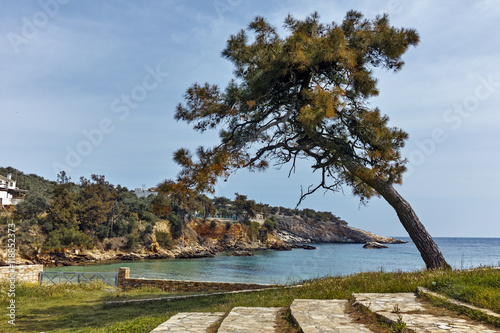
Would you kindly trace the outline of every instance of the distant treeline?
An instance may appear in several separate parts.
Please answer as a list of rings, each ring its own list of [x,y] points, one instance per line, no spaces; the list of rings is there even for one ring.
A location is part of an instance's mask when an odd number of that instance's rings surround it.
[[[14,212],[0,215],[0,224],[4,226],[14,217],[20,225],[18,238],[26,249],[30,248],[34,251],[75,247],[92,248],[95,244],[101,244],[108,248],[113,247],[113,239],[121,237],[125,242],[122,246],[131,249],[145,244],[148,235],[152,234],[155,223],[160,220],[168,220],[170,224],[170,234],[157,234],[164,245],[172,244],[172,240],[181,236],[184,227],[191,217],[197,214],[203,216],[217,214],[229,216],[236,215],[240,217],[241,223],[246,223],[257,214],[262,214],[265,220],[264,226],[270,230],[277,229],[275,215],[300,216],[312,221],[316,220],[331,221],[335,223],[347,223],[329,212],[317,212],[311,209],[300,210],[281,207],[275,207],[249,200],[247,196],[236,193],[234,200],[223,197],[216,197],[212,199],[201,193],[189,192],[180,185],[170,181],[159,184],[159,194],[141,198],[121,185],[115,186],[106,181],[104,176],[92,175],[90,179],[81,177],[78,183],[74,182],[63,172],[59,174],[56,181],[50,181],[33,174],[27,175],[13,168],[0,168],[0,175],[11,173],[19,188],[30,190],[24,201],[16,206]]]

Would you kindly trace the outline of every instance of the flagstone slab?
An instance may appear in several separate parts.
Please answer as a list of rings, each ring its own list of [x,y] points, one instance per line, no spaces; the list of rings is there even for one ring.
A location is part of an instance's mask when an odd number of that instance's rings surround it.
[[[207,333],[210,327],[219,321],[224,317],[225,313],[221,312],[209,313],[187,312],[183,312],[175,315],[165,322],[161,324],[156,328],[151,331],[151,333],[164,333],[168,332],[175,333]]]
[[[366,293],[364,294],[353,294],[356,303],[360,304],[372,311],[394,322],[401,318],[402,321],[406,323],[406,328],[412,329],[416,332],[428,332],[437,333],[441,332],[464,333],[491,333],[500,332],[500,329],[491,328],[484,325],[475,323],[470,320],[445,316],[437,316],[426,313],[426,309],[421,300],[417,298],[415,294],[411,293],[395,293],[375,294]]]
[[[220,333],[275,333],[277,324],[276,319],[281,308],[276,307],[234,307],[223,321],[218,331]]]
[[[367,327],[361,324],[353,322],[349,315],[345,313],[345,309],[348,302],[347,300],[322,300],[300,299],[295,299],[290,308],[293,316],[300,326],[304,333],[324,333],[328,332],[337,333],[356,333],[371,332]]]

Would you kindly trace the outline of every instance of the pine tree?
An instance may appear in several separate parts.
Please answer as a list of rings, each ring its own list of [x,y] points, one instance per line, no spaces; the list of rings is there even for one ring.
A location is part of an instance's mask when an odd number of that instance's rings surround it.
[[[319,189],[337,191],[344,185],[352,186],[354,194],[365,200],[377,195],[383,197],[395,210],[402,224],[419,250],[427,268],[449,267],[440,250],[409,204],[394,188],[393,184],[401,184],[406,161],[399,153],[408,136],[402,129],[388,126],[389,118],[381,113],[379,109],[369,107],[367,99],[378,94],[377,83],[372,70],[378,66],[394,71],[400,70],[404,64],[401,58],[409,47],[418,43],[419,37],[415,30],[389,26],[388,16],[377,17],[373,20],[364,19],[361,13],[350,10],[341,24],[321,24],[317,12],[302,21],[289,16],[284,21],[290,35],[281,38],[273,27],[259,16],[248,26],[254,37],[250,43],[245,29],[231,36],[222,55],[235,65],[235,77],[223,92],[217,85],[195,84],[186,91],[184,104],[177,106],[175,118],[194,124],[194,129],[202,132],[208,129],[220,128],[220,144],[211,148],[198,148],[196,161],[187,149],[179,149],[173,159],[183,167],[178,179],[188,187],[212,192],[218,179],[227,177],[237,169],[244,168],[255,170],[268,168],[269,161],[280,164],[289,164],[293,170],[297,158],[306,158],[312,161],[312,169],[322,175],[319,183],[303,192],[300,200]]]

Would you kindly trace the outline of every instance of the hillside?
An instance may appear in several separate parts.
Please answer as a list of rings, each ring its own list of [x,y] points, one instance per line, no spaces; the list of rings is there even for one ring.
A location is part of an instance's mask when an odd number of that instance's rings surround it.
[[[19,186],[29,189],[25,201],[14,207],[0,211],[0,241],[3,250],[7,248],[7,224],[15,222],[18,256],[27,262],[35,262],[47,265],[67,265],[104,260],[211,256],[224,251],[233,251],[238,255],[251,253],[245,252],[261,249],[290,250],[293,243],[330,242],[363,243],[375,241],[386,243],[396,243],[401,241],[376,235],[351,227],[344,221],[330,212],[319,212],[309,209],[302,210],[271,206],[248,199],[245,195],[236,193],[234,200],[222,197],[209,198],[201,193],[187,192],[175,182],[163,183],[160,194],[141,197],[119,185],[115,186],[106,181],[104,176],[92,175],[90,179],[81,178],[77,185],[63,173],[59,175],[56,183],[35,175],[27,175],[11,167],[0,168],[0,172],[7,172],[19,178]],[[6,258],[6,253],[0,251],[0,259]]]
[[[26,190],[33,192],[38,192],[47,193],[51,191],[56,182],[44,179],[44,178],[34,174],[26,174],[14,168],[9,166],[10,167],[0,167],[0,175],[6,176],[7,174],[11,174],[13,179],[17,181],[17,187]]]

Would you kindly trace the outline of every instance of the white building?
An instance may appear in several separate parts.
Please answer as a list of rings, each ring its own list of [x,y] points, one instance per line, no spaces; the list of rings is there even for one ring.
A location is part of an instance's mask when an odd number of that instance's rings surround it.
[[[16,181],[12,180],[11,174],[9,174],[5,177],[0,175],[0,206],[13,205],[17,204],[23,200],[24,196],[27,192],[26,190],[22,190],[16,187]]]
[[[132,192],[135,193],[139,198],[142,197],[147,197],[152,194],[153,195],[158,195],[158,189],[156,188],[151,188],[147,189],[143,187],[146,187],[144,186],[141,188],[134,188],[136,189]]]

